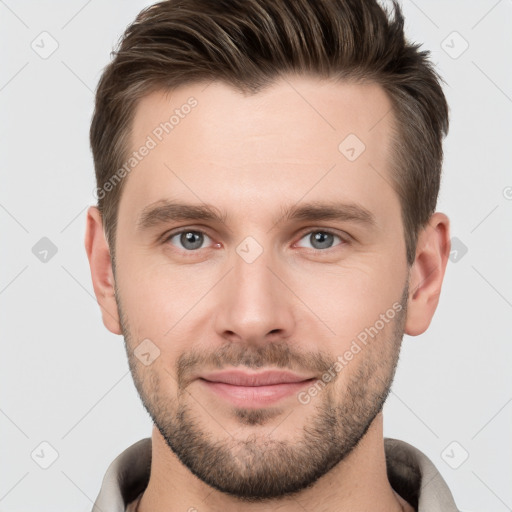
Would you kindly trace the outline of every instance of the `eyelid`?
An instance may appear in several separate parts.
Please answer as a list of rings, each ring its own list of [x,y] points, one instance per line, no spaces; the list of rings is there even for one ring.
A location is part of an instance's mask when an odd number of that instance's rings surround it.
[[[219,245],[209,233],[203,228],[190,227],[186,226],[182,226],[173,230],[168,231],[162,235],[160,240],[162,245],[171,245],[174,250],[179,252],[186,257],[193,257],[198,254],[201,250],[214,248]],[[178,235],[188,232],[199,233],[210,240],[210,245],[198,249],[190,250],[185,249],[171,243],[171,239]]]
[[[176,228],[169,230],[164,233],[160,237],[164,242],[177,235],[188,232],[195,232],[200,233],[207,236],[211,239],[214,239],[209,233],[207,229],[203,226],[199,227],[193,226],[181,226]]]
[[[347,233],[343,232],[343,234],[332,228],[327,228],[317,227],[315,228],[307,228],[299,233],[297,236],[297,240],[294,244],[294,246],[307,235],[311,235],[313,233],[319,232],[323,233],[327,233],[337,237],[341,240],[341,243],[329,248],[325,249],[305,248],[311,251],[319,252],[327,252],[330,250],[334,250],[335,248],[349,244],[351,241],[351,237]]]
[[[295,237],[297,241],[292,244],[294,246],[307,235],[317,232],[327,233],[337,237],[341,240],[341,243],[326,249],[305,248],[312,251],[319,252],[326,252],[337,247],[351,243],[351,237],[346,232],[341,233],[332,228],[312,227],[314,228],[308,227],[310,228],[305,228]],[[178,235],[188,232],[196,232],[206,236],[213,242],[214,238],[208,232],[204,227],[182,226],[166,232],[161,237],[162,243],[166,243],[170,241],[170,239]],[[199,249],[186,251],[185,249],[181,250],[189,254],[200,251]],[[214,242],[214,243],[218,244],[218,242]]]

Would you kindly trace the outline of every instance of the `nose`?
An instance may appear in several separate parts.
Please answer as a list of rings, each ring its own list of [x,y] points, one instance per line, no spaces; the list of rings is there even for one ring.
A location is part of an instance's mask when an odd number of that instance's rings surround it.
[[[217,288],[215,328],[217,333],[222,337],[230,341],[258,345],[287,338],[292,335],[295,323],[293,308],[293,293],[287,288],[285,275],[265,251],[255,261],[247,262],[237,254],[234,255],[234,267]]]

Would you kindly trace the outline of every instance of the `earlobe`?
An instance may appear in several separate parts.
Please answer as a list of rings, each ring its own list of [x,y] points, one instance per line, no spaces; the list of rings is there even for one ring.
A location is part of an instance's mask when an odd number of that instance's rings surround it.
[[[412,336],[424,333],[430,324],[438,304],[443,280],[450,252],[449,218],[444,214],[436,211],[432,216],[427,226],[419,233],[415,260],[410,270],[409,293],[407,316],[405,328],[405,333]]]
[[[100,306],[103,322],[107,329],[115,334],[122,334],[119,319],[117,304],[115,298],[115,286],[110,251],[103,230],[103,224],[101,214],[97,207],[89,207],[87,214],[87,219],[85,241],[85,247],[89,261],[93,286],[97,301]]]

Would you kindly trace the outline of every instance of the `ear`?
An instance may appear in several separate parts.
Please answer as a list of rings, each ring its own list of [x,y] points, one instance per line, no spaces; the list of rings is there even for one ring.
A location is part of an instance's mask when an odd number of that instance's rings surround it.
[[[422,334],[429,326],[438,304],[443,280],[450,252],[450,248],[449,219],[445,214],[437,212],[432,215],[427,226],[419,233],[415,260],[410,270],[409,293],[407,316],[405,328],[405,333],[412,336]]]
[[[114,278],[109,248],[104,234],[101,214],[97,207],[89,207],[87,214],[87,219],[85,241],[85,246],[89,262],[95,295],[101,310],[103,322],[106,328],[114,334],[122,334],[115,295]]]

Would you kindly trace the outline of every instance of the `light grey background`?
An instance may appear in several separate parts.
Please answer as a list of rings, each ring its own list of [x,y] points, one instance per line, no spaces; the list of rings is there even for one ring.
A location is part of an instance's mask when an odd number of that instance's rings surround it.
[[[2,346],[0,358],[0,511],[22,512],[90,511],[105,471],[115,456],[135,441],[150,435],[152,425],[140,402],[129,373],[122,339],[104,329],[94,296],[83,242],[86,206],[93,204],[93,166],[88,144],[88,131],[93,105],[93,91],[116,40],[146,2],[133,0],[62,0],[50,2],[0,0],[0,106],[2,114],[0,141],[1,169],[0,208],[2,259],[0,290]],[[428,331],[419,337],[405,337],[398,373],[385,410],[385,435],[406,440],[424,451],[440,469],[463,512],[512,510],[512,380],[511,373],[512,267],[512,183],[511,160],[512,91],[510,54],[512,49],[512,4],[510,0],[449,1],[403,0],[408,38],[424,44],[447,83],[445,89],[451,109],[451,129],[445,145],[446,158],[439,209],[449,215],[458,250],[449,263],[438,310]],[[44,253],[46,240],[35,245],[45,236],[56,246],[57,254]],[[48,56],[54,44],[59,47]]]

